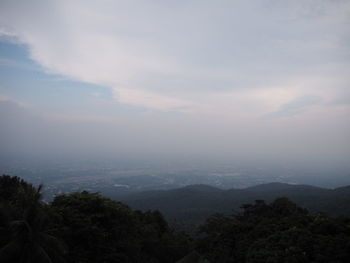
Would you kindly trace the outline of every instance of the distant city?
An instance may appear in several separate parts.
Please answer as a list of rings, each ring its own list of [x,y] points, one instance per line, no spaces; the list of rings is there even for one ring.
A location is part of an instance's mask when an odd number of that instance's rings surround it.
[[[350,175],[345,171],[324,171],[298,170],[286,167],[254,167],[225,164],[219,165],[179,163],[157,163],[142,161],[135,162],[122,160],[94,162],[86,161],[38,162],[13,162],[1,164],[1,173],[18,176],[36,185],[44,183],[45,200],[49,201],[58,194],[79,191],[99,192],[107,196],[120,197],[137,192],[153,190],[166,190],[178,188],[190,185],[203,184],[223,189],[241,189],[265,183],[276,182],[294,184],[305,184],[328,188],[333,188],[350,184]]]

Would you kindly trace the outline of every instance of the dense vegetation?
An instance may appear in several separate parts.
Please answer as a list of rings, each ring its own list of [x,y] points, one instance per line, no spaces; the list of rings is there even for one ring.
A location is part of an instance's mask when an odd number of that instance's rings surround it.
[[[134,211],[124,204],[105,197],[97,193],[82,192],[60,195],[48,204],[41,201],[42,187],[35,187],[17,177],[0,176],[0,262],[85,262],[183,262],[245,262],[249,263],[268,262],[284,262],[288,263],[301,262],[350,262],[350,217],[330,217],[324,214],[309,214],[307,210],[299,207],[286,198],[278,198],[270,204],[258,199],[254,204],[243,205],[241,212],[234,215],[214,214],[198,229],[196,237],[172,230],[158,211]]]
[[[213,262],[238,262],[261,263],[265,262],[274,263],[287,262],[285,263],[318,262],[349,262],[350,256],[350,218],[341,217],[337,218],[331,218],[323,214],[308,215],[308,211],[297,206],[286,198],[279,198],[269,205],[261,200],[257,200],[255,204],[243,205],[243,213],[233,216],[225,216],[221,214],[214,215],[207,220],[206,224],[201,227],[201,231],[207,235],[200,240],[200,250]]]
[[[181,233],[176,233],[170,229],[160,213],[156,211],[141,212],[132,210],[124,204],[104,197],[96,193],[83,192],[57,196],[50,204],[44,204],[41,200],[41,187],[36,188],[16,177],[2,176],[0,180],[0,200],[1,204],[0,217],[0,262],[95,262],[173,262],[189,253],[189,239]]]

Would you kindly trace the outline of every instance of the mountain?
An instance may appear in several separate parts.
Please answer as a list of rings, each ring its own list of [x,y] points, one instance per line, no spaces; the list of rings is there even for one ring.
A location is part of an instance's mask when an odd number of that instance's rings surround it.
[[[305,185],[296,185],[280,183],[269,183],[243,189],[236,189],[224,190],[206,185],[193,185],[181,188],[170,190],[149,191],[133,194],[126,197],[122,201],[126,203],[132,208],[142,210],[158,210],[164,214],[168,220],[173,221],[191,223],[203,222],[209,216],[215,213],[219,212],[227,214],[238,213],[242,204],[254,202],[256,200],[263,200],[270,202],[279,197],[287,197],[301,206],[308,209],[311,213],[318,212],[323,212],[332,215],[350,215],[350,186],[333,189],[334,190]]]
[[[315,191],[320,190],[322,191],[326,189],[318,187],[317,187],[309,185],[305,185],[291,184],[275,182],[273,183],[262,184],[246,188],[246,190],[248,190],[256,192],[262,192],[279,191],[292,190],[304,192],[305,191],[310,191],[308,190]]]

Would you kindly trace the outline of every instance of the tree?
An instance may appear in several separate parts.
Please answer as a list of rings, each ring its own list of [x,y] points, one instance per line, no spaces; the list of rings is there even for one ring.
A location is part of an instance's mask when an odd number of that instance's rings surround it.
[[[149,211],[145,212],[135,211],[120,202],[111,200],[97,193],[81,192],[59,195],[50,204],[45,204],[41,201],[42,193],[42,185],[36,188],[17,177],[4,176],[0,178],[0,263],[15,262],[23,263],[40,262],[49,262],[58,263],[66,261],[74,263],[105,262],[132,262],[173,263],[188,253],[188,236],[172,231],[159,211]],[[63,240],[67,246],[58,240]]]
[[[350,229],[349,218],[332,218],[322,214],[309,215],[305,209],[301,208],[286,198],[280,198],[269,204],[267,204],[261,200],[256,201],[255,204],[247,204],[242,206],[242,212],[236,215],[230,216],[221,215],[211,217],[207,221],[201,228],[201,232],[204,236],[199,241],[198,246],[200,250],[210,261],[217,262],[235,262],[258,263],[269,262],[273,263],[284,262],[288,263],[311,262],[349,262],[350,256]]]
[[[5,176],[0,176],[0,197],[1,205],[0,209],[1,219],[1,227],[3,235],[1,241],[0,258],[0,262],[18,262],[22,263],[41,262],[64,262],[63,256],[66,251],[61,242],[46,232],[46,219],[43,210],[43,205],[41,201],[42,195],[42,185],[36,188],[17,177]]]
[[[109,199],[97,193],[91,193],[84,191],[75,193],[61,195],[56,197],[51,204],[49,211],[52,219],[51,221],[53,233],[65,240],[70,248],[69,256],[72,262],[163,262],[173,262],[185,255],[188,251],[188,246],[186,238],[171,231],[163,217],[158,211],[150,211],[144,212],[138,211],[134,211],[120,202]]]

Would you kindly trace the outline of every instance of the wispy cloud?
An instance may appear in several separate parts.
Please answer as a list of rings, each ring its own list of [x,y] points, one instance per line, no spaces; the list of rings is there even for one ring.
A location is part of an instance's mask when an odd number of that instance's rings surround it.
[[[321,103],[322,102],[322,98],[318,96],[312,95],[305,95],[300,97],[296,98],[289,102],[280,106],[280,108],[276,111],[268,114],[264,116],[270,118],[288,117],[303,113],[305,111],[310,108],[310,107]]]
[[[211,107],[219,110],[228,106],[209,99],[219,93],[239,92],[246,89],[256,89],[272,85],[286,86],[284,84],[293,80],[302,81],[307,77],[305,73],[324,64],[342,62],[349,49],[347,44],[349,37],[347,26],[349,21],[350,3],[345,1],[319,1],[312,4],[308,1],[287,1],[282,5],[275,1],[268,1],[263,4],[259,1],[181,2],[142,2],[134,3],[103,1],[96,2],[76,1],[44,1],[36,0],[29,3],[22,1],[2,1],[0,22],[8,35],[16,35],[18,39],[29,46],[31,57],[48,71],[72,79],[110,87],[120,102],[157,110],[169,110],[177,108],[200,108],[211,100]],[[311,93],[306,89],[303,95]],[[344,74],[343,78],[350,78]]]

